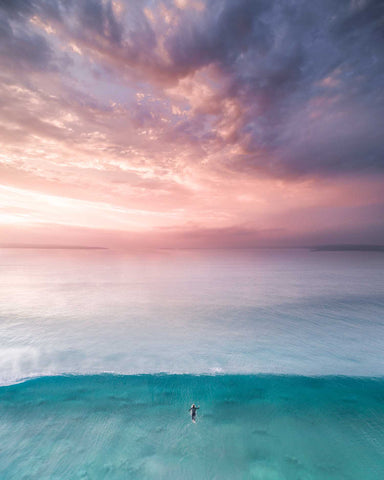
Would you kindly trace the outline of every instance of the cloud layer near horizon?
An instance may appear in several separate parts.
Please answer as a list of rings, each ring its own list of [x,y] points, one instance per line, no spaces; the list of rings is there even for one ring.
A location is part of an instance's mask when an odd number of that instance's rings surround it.
[[[92,229],[111,232],[106,242],[122,237],[115,232],[130,232],[142,242],[142,235],[155,233],[160,243],[237,246],[325,241],[383,241],[382,183],[384,172],[384,144],[381,132],[384,121],[384,8],[382,2],[366,0],[325,0],[319,3],[300,0],[170,0],[166,1],[38,0],[1,0],[0,5],[0,173],[0,220],[5,241],[19,240],[22,232],[35,231],[37,239],[57,241],[53,226],[84,230],[84,242],[92,238]]]

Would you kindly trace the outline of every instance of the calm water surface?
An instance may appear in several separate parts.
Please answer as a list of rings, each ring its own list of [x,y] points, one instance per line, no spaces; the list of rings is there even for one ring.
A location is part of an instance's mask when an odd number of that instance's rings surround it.
[[[133,254],[109,251],[72,251],[0,250],[0,382],[7,383],[30,376],[64,373],[88,373],[109,372],[130,374],[163,372],[174,373],[261,373],[375,375],[384,375],[384,254],[370,252],[313,252],[302,250],[191,251],[158,251]]]

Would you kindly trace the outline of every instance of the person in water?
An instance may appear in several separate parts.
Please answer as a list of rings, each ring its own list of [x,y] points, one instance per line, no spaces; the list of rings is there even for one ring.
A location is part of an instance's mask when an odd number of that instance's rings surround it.
[[[191,417],[193,422],[195,422],[197,411],[200,407],[198,407],[194,404],[193,403],[189,410],[190,412],[191,410]]]

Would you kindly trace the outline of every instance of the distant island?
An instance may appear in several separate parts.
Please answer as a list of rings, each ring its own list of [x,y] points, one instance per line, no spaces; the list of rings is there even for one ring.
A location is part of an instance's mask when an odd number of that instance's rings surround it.
[[[64,250],[62,249],[69,250],[106,250],[109,248],[103,247],[94,246],[60,245],[53,245],[47,244],[49,245],[27,244],[0,244],[0,248],[5,249],[56,249]]]
[[[355,244],[336,244],[334,245],[323,245],[319,246],[311,247],[311,251],[356,251],[377,252],[384,252],[384,245],[377,245]]]

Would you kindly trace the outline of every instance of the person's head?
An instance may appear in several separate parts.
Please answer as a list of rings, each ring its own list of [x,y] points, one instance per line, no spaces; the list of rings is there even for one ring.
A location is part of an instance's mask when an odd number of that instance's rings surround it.
[[[192,407],[196,407],[195,404],[192,404]]]

